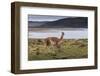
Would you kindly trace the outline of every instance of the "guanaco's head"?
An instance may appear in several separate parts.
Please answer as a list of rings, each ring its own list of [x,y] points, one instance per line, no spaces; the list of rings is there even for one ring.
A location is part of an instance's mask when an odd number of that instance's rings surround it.
[[[64,35],[64,32],[62,32],[62,35]]]

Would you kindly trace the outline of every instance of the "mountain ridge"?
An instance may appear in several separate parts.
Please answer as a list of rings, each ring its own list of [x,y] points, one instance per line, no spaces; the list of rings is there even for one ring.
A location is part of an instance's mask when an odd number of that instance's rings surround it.
[[[75,18],[72,17],[70,18],[65,18],[54,21],[49,21],[51,22],[47,21],[41,22],[37,22],[37,24],[40,23],[39,25],[34,25],[35,22],[34,21],[32,26],[31,24],[32,27],[37,28],[88,28],[88,18],[86,17],[73,17]]]

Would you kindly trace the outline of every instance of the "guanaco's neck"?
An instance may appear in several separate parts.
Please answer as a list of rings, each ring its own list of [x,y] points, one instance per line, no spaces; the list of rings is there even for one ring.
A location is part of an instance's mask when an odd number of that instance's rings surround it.
[[[60,38],[60,40],[62,40],[64,36],[64,34],[63,32]]]

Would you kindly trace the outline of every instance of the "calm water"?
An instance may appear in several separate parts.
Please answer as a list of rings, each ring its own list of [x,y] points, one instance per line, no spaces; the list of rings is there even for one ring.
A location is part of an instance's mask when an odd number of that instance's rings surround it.
[[[61,32],[64,32],[65,33],[64,38],[65,39],[83,39],[88,37],[88,30],[86,29],[82,29],[82,28],[78,30],[79,29],[73,30],[65,30],[65,28],[63,29],[55,29],[43,30],[31,31],[33,30],[29,31],[28,36],[28,38],[41,38],[54,37],[58,37],[58,39],[61,35]]]

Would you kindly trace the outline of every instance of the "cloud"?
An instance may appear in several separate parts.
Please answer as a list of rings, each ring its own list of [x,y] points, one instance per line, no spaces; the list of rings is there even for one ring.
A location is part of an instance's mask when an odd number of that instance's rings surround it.
[[[65,18],[68,18],[68,16],[56,16],[44,15],[28,15],[28,21],[53,21]]]

